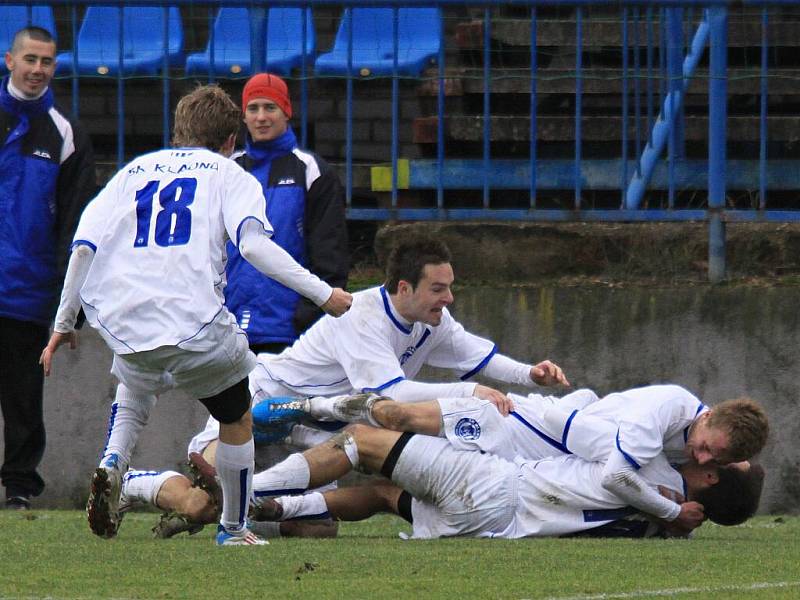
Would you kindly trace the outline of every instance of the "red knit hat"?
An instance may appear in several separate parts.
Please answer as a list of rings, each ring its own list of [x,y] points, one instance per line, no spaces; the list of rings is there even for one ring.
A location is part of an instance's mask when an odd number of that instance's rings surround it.
[[[255,98],[265,98],[271,100],[282,109],[289,119],[292,115],[292,110],[287,85],[279,76],[267,73],[259,73],[249,79],[244,87],[242,94],[242,110],[244,111],[251,100]]]

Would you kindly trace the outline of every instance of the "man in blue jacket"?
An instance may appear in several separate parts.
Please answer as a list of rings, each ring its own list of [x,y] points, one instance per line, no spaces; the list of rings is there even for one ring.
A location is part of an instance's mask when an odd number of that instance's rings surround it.
[[[289,124],[293,112],[286,83],[275,74],[261,73],[250,78],[243,89],[242,106],[247,133],[244,151],[231,156],[260,181],[267,201],[267,216],[275,231],[273,240],[290,254],[296,261],[334,287],[346,287],[349,259],[343,188],[335,172],[317,155],[299,148],[294,132]],[[248,336],[251,347],[255,352],[277,353],[293,343],[322,313],[316,306],[302,298],[294,291],[262,275],[241,258],[235,248],[229,244],[229,260],[227,270],[226,304]]]
[[[38,361],[40,350],[47,342],[49,324],[54,314],[65,270],[69,246],[80,215],[95,189],[95,170],[89,137],[71,119],[54,106],[54,97],[49,85],[54,73],[56,47],[52,34],[38,27],[28,27],[17,32],[4,60],[9,74],[0,85],[0,270],[0,395],[4,426],[5,453],[0,478],[6,490],[6,508],[29,509],[30,498],[43,492],[44,482],[36,470],[46,448],[42,405],[43,377]]]

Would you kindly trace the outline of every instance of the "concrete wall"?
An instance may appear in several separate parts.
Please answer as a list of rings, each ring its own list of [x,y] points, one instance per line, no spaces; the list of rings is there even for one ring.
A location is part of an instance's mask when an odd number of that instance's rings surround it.
[[[772,512],[800,512],[800,421],[797,404],[800,387],[797,376],[798,334],[797,287],[713,287],[702,285],[676,287],[541,287],[515,288],[508,286],[471,287],[458,290],[453,312],[470,330],[495,340],[504,353],[526,360],[553,359],[563,366],[574,386],[590,387],[601,393],[651,382],[675,382],[688,387],[710,404],[745,393],[765,403],[774,431],[762,458],[769,472],[762,508]],[[84,331],[78,351],[62,350],[57,358],[55,375],[47,382],[45,403],[49,442],[41,472],[49,485],[38,506],[80,506],[84,500],[88,478],[102,448],[113,383],[109,373],[110,353],[93,331]],[[176,392],[162,397],[140,442],[133,464],[145,468],[174,468],[184,459],[187,440],[205,423],[205,408]],[[441,376],[432,370],[427,376]]]

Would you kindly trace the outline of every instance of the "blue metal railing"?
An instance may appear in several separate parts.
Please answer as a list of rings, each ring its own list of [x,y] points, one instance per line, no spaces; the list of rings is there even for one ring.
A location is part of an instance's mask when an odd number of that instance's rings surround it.
[[[353,26],[348,29],[342,157],[325,157],[342,163],[350,219],[470,219],[566,221],[709,221],[710,277],[723,278],[725,222],[800,220],[800,211],[769,206],[770,191],[800,190],[800,166],[789,158],[771,159],[768,154],[768,106],[770,9],[800,5],[800,0],[744,1],[733,5],[725,0],[708,0],[700,4],[690,0],[516,0],[512,3],[484,0],[279,0],[268,7],[343,8],[380,7],[392,8],[391,37],[394,52],[390,71],[391,97],[388,185],[386,206],[370,207],[357,203],[355,177],[366,168],[357,162],[353,129],[357,118],[355,85],[368,90],[381,77],[365,76],[353,61]],[[471,159],[459,153],[464,144],[447,134],[458,115],[447,110],[446,91],[457,63],[452,30],[441,21],[439,51],[432,57],[437,66],[418,76],[435,84],[435,135],[431,142],[434,158],[405,157],[400,132],[412,124],[401,120],[401,99],[409,78],[399,76],[400,7],[440,7],[447,18],[452,7],[471,7],[480,10],[479,71],[482,113],[474,118],[480,132]],[[728,94],[727,38],[729,11],[755,10],[760,17],[761,36],[751,44],[760,50],[758,70],[758,159],[727,158]],[[530,85],[515,88],[515,93],[529,96],[529,103],[519,104],[519,112],[527,121],[525,146],[527,155],[505,156],[493,138],[501,127],[493,123],[496,86],[506,75],[492,63],[496,55],[495,30],[504,21],[497,12],[510,7],[517,9],[515,20],[530,23],[529,62],[526,75],[512,74]],[[575,33],[570,51],[574,51],[571,159],[556,155],[540,139],[548,117],[539,115],[540,104],[547,99],[550,73],[541,59],[542,28],[549,24],[538,8],[555,5],[572,8],[571,18],[561,21],[564,29]],[[603,76],[619,83],[616,94],[619,110],[618,152],[597,157],[591,124],[613,117],[591,113],[590,87]],[[214,14],[220,6],[248,7],[251,12],[251,63],[254,70],[263,69],[269,10],[250,0],[171,0],[170,6],[205,8],[210,40],[214,35]],[[708,157],[688,157],[686,110],[686,97],[690,84],[697,87],[697,69],[708,58]],[[164,9],[163,39],[164,54],[159,75],[162,100],[162,143],[167,145],[170,133],[170,106],[181,71],[168,61],[169,28],[164,0],[103,1],[102,5],[159,6]],[[309,142],[309,86],[315,85],[314,56],[306,56],[307,26],[303,22],[303,61],[289,78],[299,85],[300,110],[296,112],[304,146]],[[126,103],[123,46],[124,22],[121,11],[118,24],[108,24],[120,33],[116,80],[117,110],[116,160],[119,165],[126,159]],[[71,39],[60,38],[59,45],[78,51],[80,13],[87,4],[60,0],[40,0],[67,15]],[[584,62],[597,45],[620,47],[619,68],[599,76]],[[585,38],[598,8],[620,27],[619,42]],[[757,194],[757,204],[739,210],[725,206],[729,190],[751,190]],[[407,206],[399,191],[436,191],[430,206]],[[78,114],[82,89],[77,61],[73,61],[72,72],[63,75],[71,81],[73,109]],[[497,208],[497,199],[508,190],[522,191],[526,198],[514,208]],[[460,205],[454,194],[473,191],[479,196],[478,205]],[[680,200],[687,189],[704,197],[697,205]],[[594,193],[609,197],[616,193],[617,203],[591,202]],[[231,78],[231,74],[215,72],[211,66],[208,81]],[[213,66],[215,44],[209,44]]]

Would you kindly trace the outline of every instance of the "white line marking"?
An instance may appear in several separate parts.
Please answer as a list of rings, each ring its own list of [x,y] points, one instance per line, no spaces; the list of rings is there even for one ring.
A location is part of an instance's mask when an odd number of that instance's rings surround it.
[[[711,587],[691,587],[656,590],[643,590],[620,593],[605,593],[586,595],[564,596],[551,596],[545,600],[608,600],[651,597],[665,597],[691,593],[708,593],[730,591],[750,591],[781,588],[800,587],[800,581],[789,581],[787,582],[766,582],[738,585],[730,585]]]

